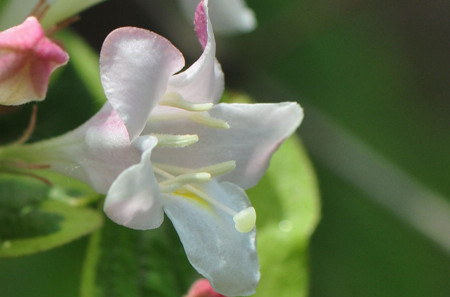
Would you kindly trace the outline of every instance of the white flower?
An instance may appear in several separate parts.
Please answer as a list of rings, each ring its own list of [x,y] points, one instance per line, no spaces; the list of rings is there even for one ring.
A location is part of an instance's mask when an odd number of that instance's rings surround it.
[[[157,228],[163,221],[163,211],[170,218],[179,235],[191,264],[211,282],[212,286],[220,293],[232,296],[253,294],[259,278],[259,268],[255,244],[255,223],[256,215],[243,189],[253,187],[265,172],[271,155],[286,137],[293,133],[303,118],[302,109],[295,103],[265,104],[217,104],[223,90],[223,74],[215,56],[215,42],[207,11],[208,0],[200,3],[196,11],[195,22],[196,31],[204,51],[200,58],[187,70],[176,74],[184,65],[183,56],[169,41],[150,31],[131,27],[117,29],[107,37],[102,48],[100,60],[102,81],[108,100],[124,121],[131,139],[137,147],[144,144],[147,149],[138,164],[131,166],[121,173],[109,189],[104,208],[107,215],[115,222],[134,229],[146,229]]]
[[[107,193],[104,210],[111,219],[119,224],[136,229],[150,229],[159,227],[166,213],[177,231],[191,264],[210,281],[216,291],[227,296],[248,295],[253,294],[259,280],[259,265],[256,249],[255,213],[243,189],[253,187],[265,172],[271,155],[286,138],[295,131],[304,116],[298,103],[260,104],[217,104],[223,92],[223,73],[215,57],[215,42],[208,14],[208,0],[203,0],[196,10],[195,27],[203,52],[199,59],[185,71],[178,73],[184,66],[184,57],[168,40],[150,31],[129,27],[117,29],[106,38],[100,55],[101,77],[108,103],[84,125],[60,137],[28,145],[0,150],[0,159],[8,161],[20,156],[27,162],[39,162],[50,165],[52,169],[85,181],[101,193]]]

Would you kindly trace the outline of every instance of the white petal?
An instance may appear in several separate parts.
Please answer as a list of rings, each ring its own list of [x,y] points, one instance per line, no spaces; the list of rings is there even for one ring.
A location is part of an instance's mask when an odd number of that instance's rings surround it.
[[[164,94],[166,90],[169,77],[181,69],[184,65],[184,59],[181,53],[166,39],[157,34],[144,29],[125,27],[111,32],[105,40],[100,55],[100,67],[102,83],[107,99],[120,115],[127,127],[131,140],[135,139],[141,132],[151,111]]]
[[[104,210],[108,217],[116,223],[130,228],[143,230],[156,228],[160,226],[164,219],[161,197],[156,179],[150,161],[151,150],[157,145],[157,139],[153,137],[146,137],[144,138],[139,138],[135,141],[140,141],[145,150],[142,155],[141,162],[128,168],[121,173],[111,186],[107,195],[104,206]]]
[[[254,12],[247,6],[243,0],[210,0],[209,3],[211,18],[214,29],[219,33],[228,34],[251,31],[255,28],[257,24]],[[179,0],[187,16],[191,18],[197,4],[199,0]]]
[[[164,195],[164,208],[166,213],[171,220],[179,235],[189,260],[196,270],[207,278],[216,291],[227,296],[248,295],[253,294],[259,279],[259,264],[256,251],[255,234],[255,229],[248,233],[240,233],[235,228],[233,219],[231,215],[216,207],[203,205],[194,199],[181,196],[170,196]],[[231,208],[239,211],[250,206],[249,201],[244,191],[233,184],[211,182],[203,188],[209,195]]]
[[[207,1],[202,1],[198,6],[195,15],[195,28],[199,41],[203,48],[203,52],[199,59],[190,67],[185,71],[173,76],[169,81],[168,91],[179,92],[185,100],[197,103],[210,102],[218,102],[223,92],[224,86],[224,76],[220,65],[215,58],[216,48],[212,27],[208,15]]]
[[[206,127],[184,120],[149,124],[144,131],[148,132],[180,134],[197,134],[200,140],[196,143],[181,149],[168,149],[156,148],[152,156],[152,161],[161,163],[190,168],[198,168],[232,160],[236,160],[236,169],[228,174],[218,177],[218,179],[234,183],[245,189],[252,187],[257,183],[267,169],[271,155],[285,139],[296,130],[303,118],[303,111],[297,103],[286,102],[277,104],[219,104],[212,108],[209,112],[212,117],[226,121],[232,128],[223,130]]]

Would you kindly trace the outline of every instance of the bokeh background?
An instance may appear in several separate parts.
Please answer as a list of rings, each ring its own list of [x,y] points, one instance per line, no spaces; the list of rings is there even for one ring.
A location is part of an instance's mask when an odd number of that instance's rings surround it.
[[[306,116],[299,133],[313,161],[320,185],[322,204],[321,222],[312,238],[310,248],[310,297],[346,296],[418,296],[450,297],[450,31],[450,0],[380,0],[376,1],[362,0],[246,0],[256,13],[260,25],[253,33],[236,36],[217,36],[218,58],[224,69],[228,89],[248,93],[255,101],[266,102],[296,100],[304,107]],[[168,38],[185,54],[188,65],[201,54],[192,27],[183,16],[175,0],[109,0],[84,12],[80,21],[71,27],[99,51],[103,40],[110,31],[120,26],[137,26],[153,30]],[[54,263],[47,268],[54,275],[65,274],[67,281],[55,284],[52,290],[75,295],[86,239],[34,258],[25,260],[31,271],[42,269],[50,258]],[[1,276],[4,284],[18,277],[20,264],[2,263],[12,270]],[[31,287],[41,285],[49,279],[29,278],[24,274],[26,284]]]

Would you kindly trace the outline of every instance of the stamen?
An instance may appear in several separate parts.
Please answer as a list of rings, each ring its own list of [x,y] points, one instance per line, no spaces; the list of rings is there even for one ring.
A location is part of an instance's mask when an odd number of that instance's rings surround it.
[[[237,212],[227,206],[211,197],[206,193],[200,189],[191,185],[186,185],[182,187],[193,193],[204,200],[221,209],[229,214],[233,216],[237,214]]]
[[[216,164],[209,166],[198,168],[193,168],[195,169],[181,167],[154,162],[153,164],[164,170],[174,174],[181,174],[201,172],[207,172],[213,176],[217,176],[225,174],[235,169],[236,165],[236,161],[232,160],[233,161],[228,161]]]
[[[249,207],[232,216],[235,223],[235,226],[236,230],[242,233],[246,233],[251,231],[254,227],[256,222],[256,212],[254,208],[253,207]]]
[[[230,128],[229,124],[225,121],[218,119],[213,118],[203,114],[194,114],[187,117],[191,120],[200,124],[211,127],[211,128],[222,129],[228,129]]]
[[[227,206],[223,204],[211,197],[206,193],[200,189],[191,185],[187,184],[181,187],[192,193],[196,195],[200,198],[220,208],[224,211],[233,216],[237,214],[238,213]],[[155,172],[163,177],[171,179],[176,177],[175,176],[171,174],[156,166],[152,166]]]
[[[206,114],[200,113],[195,113],[193,114],[189,112],[178,112],[180,113],[175,113],[158,115],[150,116],[147,123],[154,123],[163,121],[167,121],[184,119],[189,120],[208,127],[220,129],[229,129],[230,125],[225,121],[219,119],[213,118]]]
[[[160,134],[151,134],[156,137],[157,137],[158,141],[157,145],[161,147],[174,148],[180,148],[188,146],[193,144],[199,141],[199,137],[195,134],[191,135],[190,134],[182,135]]]
[[[210,181],[212,177],[210,173],[204,172],[199,172],[197,173],[192,173],[180,175],[170,179],[164,181],[159,183],[160,188],[161,192],[166,193],[174,192],[175,191],[181,187],[187,184],[192,183],[201,183]]]
[[[256,211],[252,206],[238,212],[235,211],[224,204],[216,200],[197,187],[191,185],[188,183],[197,182],[203,182],[211,180],[211,175],[207,172],[202,172],[183,174],[176,177],[158,166],[153,165],[154,172],[164,177],[169,179],[158,184],[162,193],[170,193],[182,188],[211,204],[219,208],[232,216],[235,223],[235,229],[241,233],[248,233],[255,227],[256,219]],[[228,167],[235,163],[235,161],[230,161],[210,166],[210,169],[217,165],[224,164],[229,164]]]
[[[206,111],[212,108],[215,105],[212,103],[207,103],[197,104],[184,100],[180,94],[175,92],[170,92],[166,94],[165,94],[161,101],[159,101],[159,105],[169,106],[182,109],[185,110],[195,112],[199,112]]]

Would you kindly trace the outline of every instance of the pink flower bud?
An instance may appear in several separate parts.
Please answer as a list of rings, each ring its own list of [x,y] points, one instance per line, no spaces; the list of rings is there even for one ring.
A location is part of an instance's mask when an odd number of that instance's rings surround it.
[[[46,95],[50,74],[58,67],[66,64],[69,58],[68,54],[59,46],[46,37],[43,29],[38,20],[34,17],[28,17],[23,23],[19,25],[0,32],[0,104],[5,105],[17,105],[36,100],[42,100]]]
[[[207,279],[199,279],[192,285],[188,293],[185,297],[227,297],[217,292],[212,288],[212,287]]]

